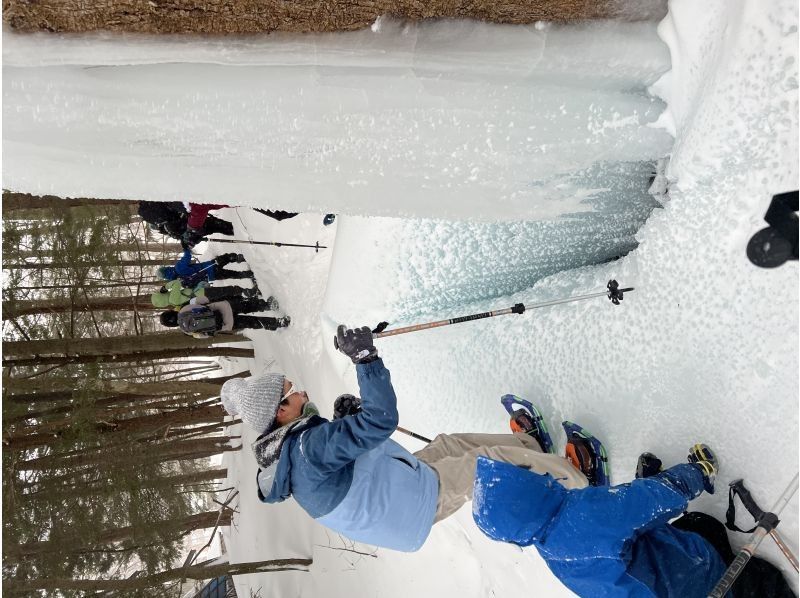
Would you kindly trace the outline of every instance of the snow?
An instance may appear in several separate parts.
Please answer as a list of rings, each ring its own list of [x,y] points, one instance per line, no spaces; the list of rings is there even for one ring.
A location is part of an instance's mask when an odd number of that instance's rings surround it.
[[[283,371],[330,416],[336,395],[357,390],[353,365],[331,345],[336,325],[410,324],[601,291],[611,277],[636,289],[618,306],[595,299],[377,340],[398,395],[401,426],[430,438],[440,432],[503,432],[508,425],[498,397],[515,393],[538,404],[561,447],[560,420],[571,419],[591,430],[607,444],[613,484],[631,480],[639,452],[649,449],[670,465],[683,461],[692,442],[707,442],[722,460],[717,493],[691,505],[724,519],[728,482],[742,477],[760,505],[770,508],[798,469],[798,263],[762,271],[746,261],[745,244],[760,227],[772,194],[798,187],[797,5],[789,0],[674,0],[656,35],[653,25],[600,24],[576,29],[548,26],[500,27],[454,22],[405,27],[385,18],[371,30],[340,36],[250,38],[224,41],[137,41],[4,39],[4,186],[32,192],[216,200],[222,198],[308,212],[280,224],[245,208],[224,210],[243,239],[325,244],[326,250],[241,245],[264,293],[275,294],[293,324],[280,332],[253,331],[256,370]],[[351,543],[311,521],[294,502],[266,506],[257,502],[251,430],[243,430],[243,451],[225,454],[231,481],[240,491],[237,516],[226,540],[232,561],[314,556],[311,570],[238,577],[239,595],[383,597],[571,595],[550,573],[535,551],[491,542],[473,525],[469,505],[434,528],[424,548],[409,555]],[[671,150],[670,201],[658,209],[646,195],[648,163]],[[796,553],[798,548],[798,499],[792,498],[778,527]],[[783,569],[796,589],[798,577],[768,539],[758,551]],[[394,438],[414,451],[423,444],[398,433]],[[99,46],[101,58],[89,69],[86,56]],[[322,213],[338,212],[334,225],[322,226]],[[31,53],[34,45],[52,45],[57,51]],[[97,135],[109,144],[107,153],[98,152]],[[319,91],[334,101],[324,110]],[[96,176],[101,163],[113,176]]]
[[[747,240],[759,227],[771,195],[797,186],[797,12],[791,4],[673,2],[658,32],[670,49],[674,69],[654,87],[670,105],[660,122],[673,125],[676,139],[669,168],[671,202],[653,213],[636,236],[641,245],[629,256],[607,264],[556,273],[525,289],[518,262],[509,269],[521,285],[502,286],[504,257],[509,255],[508,230],[482,225],[339,216],[333,255],[312,256],[330,274],[325,281],[303,278],[314,301],[292,306],[292,316],[309,322],[276,335],[291,349],[286,361],[274,365],[306,383],[310,395],[328,411],[338,393],[357,390],[351,364],[333,351],[330,340],[337,323],[373,325],[384,318],[397,326],[601,290],[610,277],[637,288],[617,308],[599,299],[384,339],[377,343],[393,378],[400,403],[401,425],[423,435],[459,431],[502,432],[506,425],[498,396],[510,391],[537,402],[556,431],[562,418],[576,420],[603,438],[609,450],[613,483],[630,481],[639,452],[652,450],[668,464],[683,461],[689,444],[704,440],[717,450],[722,461],[717,494],[697,500],[693,506],[724,518],[727,483],[742,476],[760,504],[771,507],[797,469],[798,264],[767,271],[751,266],[743,253]],[[378,549],[374,558],[326,548],[351,546],[334,534],[304,526],[294,504],[273,512],[249,495],[255,480],[242,479],[242,519],[250,515],[265,533],[290,513],[297,516],[292,542],[302,533],[306,543],[296,554],[315,555],[311,573],[241,582],[242,587],[264,587],[280,595],[398,596],[407,594],[462,596],[570,595],[549,573],[534,550],[489,543],[473,526],[468,506],[435,528],[423,550],[409,556]],[[782,533],[797,551],[797,497],[782,514]],[[263,278],[273,280],[272,264],[308,259],[284,254],[250,254],[256,263],[271,257]],[[796,589],[798,578],[768,540],[759,552],[783,568]],[[534,252],[535,235],[521,228],[522,254]],[[268,555],[284,554],[283,534],[279,536]],[[396,433],[397,439],[415,451],[421,444]],[[284,225],[274,225],[257,235],[277,235]],[[233,458],[248,461],[245,471],[255,471],[248,452]],[[495,250],[502,256],[481,267]],[[741,545],[743,536],[731,533],[734,544]],[[314,289],[327,287],[323,300]]]

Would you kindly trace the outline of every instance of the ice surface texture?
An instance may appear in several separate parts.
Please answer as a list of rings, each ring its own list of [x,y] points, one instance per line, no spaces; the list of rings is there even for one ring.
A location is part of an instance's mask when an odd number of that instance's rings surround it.
[[[366,31],[308,37],[280,35],[225,39],[6,35],[4,42],[4,186],[14,190],[58,195],[171,200],[220,201],[326,213],[496,220],[546,219],[590,209],[584,200],[598,184],[578,176],[596,164],[653,160],[668,152],[672,137],[652,126],[665,105],[645,91],[669,66],[668,49],[655,35],[655,23],[599,23],[571,28],[524,26],[508,27],[469,22],[426,23],[408,26],[389,21]]]

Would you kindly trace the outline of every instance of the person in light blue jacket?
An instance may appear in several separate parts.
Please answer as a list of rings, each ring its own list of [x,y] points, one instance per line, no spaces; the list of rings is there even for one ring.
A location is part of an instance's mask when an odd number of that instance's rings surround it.
[[[346,330],[342,325],[337,332],[337,347],[355,363],[361,398],[361,412],[332,421],[322,418],[306,395],[280,374],[269,374],[249,380],[233,379],[224,384],[220,393],[227,411],[262,433],[253,447],[259,467],[257,475],[259,498],[265,503],[277,503],[293,497],[312,518],[349,539],[400,551],[416,551],[423,545],[434,523],[452,514],[471,498],[476,457],[483,454],[556,476],[567,487],[586,487],[586,477],[562,457],[542,452],[535,440],[526,434],[466,434],[440,435],[427,447],[414,455],[389,438],[398,425],[397,399],[387,370],[374,347],[369,329]]]

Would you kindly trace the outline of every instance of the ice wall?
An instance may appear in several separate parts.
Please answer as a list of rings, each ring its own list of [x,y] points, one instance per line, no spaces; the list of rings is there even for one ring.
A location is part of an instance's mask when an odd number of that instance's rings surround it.
[[[352,214],[495,220],[550,219],[591,209],[598,191],[626,184],[616,164],[650,160],[668,153],[672,139],[662,130],[650,126],[664,106],[645,91],[669,65],[669,56],[652,23],[600,23],[568,28],[549,26],[501,26],[459,21],[411,25],[385,20],[364,32],[309,36],[278,35],[225,39],[23,35],[6,32],[3,43],[4,188],[42,194],[166,200],[218,201],[296,210]],[[610,165],[602,182],[587,176],[598,164]],[[626,211],[627,196],[617,197],[618,211]]]
[[[585,182],[594,183],[598,190],[583,202],[589,210],[551,220],[504,222],[464,222],[429,219],[359,218],[339,219],[335,255],[347,257],[333,260],[328,285],[329,309],[348,322],[389,320],[395,326],[424,319],[462,315],[468,304],[478,300],[510,295],[534,286],[538,281],[560,271],[613,260],[636,248],[635,234],[657,204],[647,192],[651,164],[635,162],[599,164],[575,176]],[[365,315],[363,305],[351,301],[354,290],[351,272],[369,273],[366,283],[370,290],[359,288],[358,292],[380,294],[379,310]]]

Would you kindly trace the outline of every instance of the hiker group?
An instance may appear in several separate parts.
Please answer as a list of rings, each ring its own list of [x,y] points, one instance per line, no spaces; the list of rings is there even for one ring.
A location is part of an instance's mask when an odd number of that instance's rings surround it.
[[[139,205],[139,215],[156,231],[179,240],[184,248],[183,253],[173,266],[158,267],[157,274],[165,282],[151,297],[152,305],[165,310],[159,316],[160,325],[171,328],[178,328],[186,334],[201,338],[211,337],[217,334],[248,329],[261,329],[274,331],[289,325],[291,320],[287,315],[251,315],[257,312],[275,312],[280,308],[276,297],[263,298],[252,271],[227,267],[245,262],[244,255],[236,253],[224,253],[210,260],[198,262],[193,258],[192,247],[212,234],[233,235],[233,224],[208,213],[228,206],[220,204],[190,204],[186,206],[181,202],[158,202],[142,201]],[[292,212],[256,210],[277,220],[284,220],[298,215]],[[251,285],[245,288],[236,284],[217,286],[219,282],[249,280]]]

